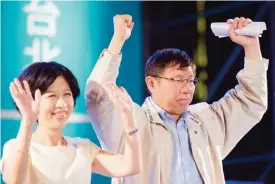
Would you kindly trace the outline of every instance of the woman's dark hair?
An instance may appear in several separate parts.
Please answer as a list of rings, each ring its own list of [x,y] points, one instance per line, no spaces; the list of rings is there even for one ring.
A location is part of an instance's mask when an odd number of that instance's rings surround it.
[[[36,62],[30,65],[22,71],[18,78],[18,79],[21,83],[23,86],[23,81],[25,80],[28,82],[32,96],[35,98],[35,92],[38,88],[41,92],[41,95],[45,93],[49,86],[53,84],[57,77],[62,76],[66,81],[71,89],[74,101],[74,105],[76,104],[76,100],[79,95],[80,95],[80,91],[78,83],[76,78],[68,68],[56,62],[51,61],[53,62]],[[20,114],[20,112],[18,108],[15,103],[16,108]]]

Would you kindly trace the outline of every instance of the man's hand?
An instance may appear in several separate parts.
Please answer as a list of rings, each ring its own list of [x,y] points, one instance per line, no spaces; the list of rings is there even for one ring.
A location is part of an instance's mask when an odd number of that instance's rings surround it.
[[[124,15],[118,15],[114,16],[113,20],[114,24],[114,37],[115,37],[120,40],[125,42],[130,36],[133,28],[134,24],[132,21],[132,16],[126,14]]]
[[[236,17],[233,21],[233,19],[228,19],[227,23],[230,24],[231,24],[229,31],[229,36],[232,41],[244,47],[245,51],[245,57],[252,60],[261,60],[262,58],[261,52],[260,49],[259,39],[258,37],[244,36],[240,35],[236,35],[234,32],[235,29],[240,29],[246,26],[253,21],[250,19],[242,17],[240,18]]]
[[[113,20],[114,24],[114,34],[112,39],[108,48],[108,52],[113,55],[117,55],[120,54],[122,47],[123,46],[125,41],[131,36],[131,34],[134,24],[132,21],[132,16],[126,14],[124,15],[118,15],[114,16]]]

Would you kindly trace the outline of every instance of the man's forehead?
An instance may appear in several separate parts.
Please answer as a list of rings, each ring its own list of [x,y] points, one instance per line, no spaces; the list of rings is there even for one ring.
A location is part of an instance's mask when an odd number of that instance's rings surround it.
[[[172,73],[184,74],[182,75],[187,74],[191,74],[189,73],[193,74],[193,70],[191,66],[184,67],[180,67],[180,65],[176,65],[174,66],[170,66],[165,68],[164,70],[165,74],[167,71],[167,73],[174,72]]]

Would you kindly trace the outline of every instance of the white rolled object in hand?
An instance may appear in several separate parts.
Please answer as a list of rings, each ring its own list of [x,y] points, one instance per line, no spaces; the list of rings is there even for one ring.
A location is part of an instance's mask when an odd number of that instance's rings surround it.
[[[264,30],[267,30],[265,22],[251,22],[253,23],[249,23],[247,26],[240,29],[237,29],[235,30],[235,34],[239,35],[248,36],[252,36],[261,37]],[[220,38],[226,37],[228,36],[228,32],[230,25],[231,24],[221,22],[217,22],[215,23],[211,23],[211,29],[214,34]]]

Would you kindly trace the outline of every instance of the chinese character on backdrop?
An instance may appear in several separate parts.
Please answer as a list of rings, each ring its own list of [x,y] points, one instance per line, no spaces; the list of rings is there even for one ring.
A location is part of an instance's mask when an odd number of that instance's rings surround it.
[[[55,47],[50,45],[49,37],[50,38],[56,37],[56,31],[57,31],[56,27],[57,19],[60,15],[60,12],[57,6],[51,1],[46,1],[32,0],[28,5],[24,6],[23,10],[27,15],[27,34],[34,39],[32,39],[32,47],[24,47],[24,55],[28,56],[32,56],[33,62],[42,61],[50,61],[54,58],[60,55],[61,51],[59,47]]]

